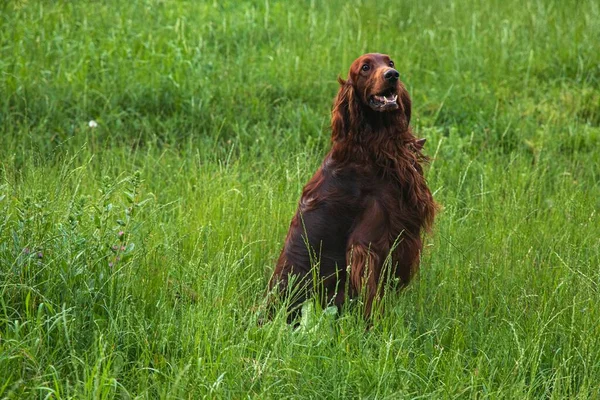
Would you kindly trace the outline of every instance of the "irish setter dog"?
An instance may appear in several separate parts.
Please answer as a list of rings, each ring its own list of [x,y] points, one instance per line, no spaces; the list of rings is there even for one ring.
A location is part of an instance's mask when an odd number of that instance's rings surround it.
[[[324,304],[341,306],[346,298],[364,293],[364,312],[366,319],[370,318],[374,301],[382,295],[384,281],[390,277],[399,279],[401,285],[407,285],[418,269],[422,244],[422,232],[431,229],[437,207],[423,175],[422,164],[427,159],[421,152],[425,139],[415,139],[409,126],[411,115],[411,100],[389,55],[372,53],[363,55],[352,63],[347,80],[337,78],[341,86],[334,102],[332,113],[332,147],[314,176],[304,187],[297,211],[291,222],[284,246],[269,284],[270,289],[283,295],[293,294],[289,299],[290,322],[297,316],[301,304],[316,290]]]

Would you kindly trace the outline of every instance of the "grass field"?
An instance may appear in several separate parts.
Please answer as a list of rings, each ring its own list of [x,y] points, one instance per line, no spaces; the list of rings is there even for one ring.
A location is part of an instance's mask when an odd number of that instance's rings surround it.
[[[600,399],[600,5],[594,1],[296,1],[24,1],[14,0],[0,3],[0,398],[496,398]],[[368,330],[358,307],[350,307],[338,316],[307,307],[300,328],[288,327],[283,314],[264,326],[257,325],[266,286],[302,189],[329,147],[329,114],[338,75],[345,75],[352,59],[369,50],[391,54],[413,98],[413,130],[427,140],[426,151],[433,159],[426,173],[436,200],[443,205],[423,255],[420,277],[404,291],[386,295],[386,311]]]

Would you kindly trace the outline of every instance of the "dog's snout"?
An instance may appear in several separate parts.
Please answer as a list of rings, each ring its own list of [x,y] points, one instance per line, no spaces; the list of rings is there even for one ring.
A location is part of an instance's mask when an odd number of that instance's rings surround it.
[[[390,82],[394,82],[398,80],[399,76],[399,72],[397,70],[393,69],[388,69],[384,74],[384,79]]]

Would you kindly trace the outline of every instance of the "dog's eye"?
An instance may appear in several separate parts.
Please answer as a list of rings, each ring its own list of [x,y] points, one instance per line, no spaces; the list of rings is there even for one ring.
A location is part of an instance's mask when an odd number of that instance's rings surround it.
[[[369,70],[370,69],[370,65],[368,64],[364,64],[362,67],[362,71],[366,71],[365,72]]]
[[[394,64],[395,65],[393,61],[390,60],[389,65],[391,68],[394,68]]]

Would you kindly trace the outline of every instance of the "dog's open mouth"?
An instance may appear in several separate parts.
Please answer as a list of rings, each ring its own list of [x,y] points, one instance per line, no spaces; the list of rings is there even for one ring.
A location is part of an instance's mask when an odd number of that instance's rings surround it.
[[[369,101],[369,105],[375,110],[380,111],[389,110],[393,110],[398,108],[397,99],[398,96],[394,87],[386,90],[378,95],[370,96]]]

